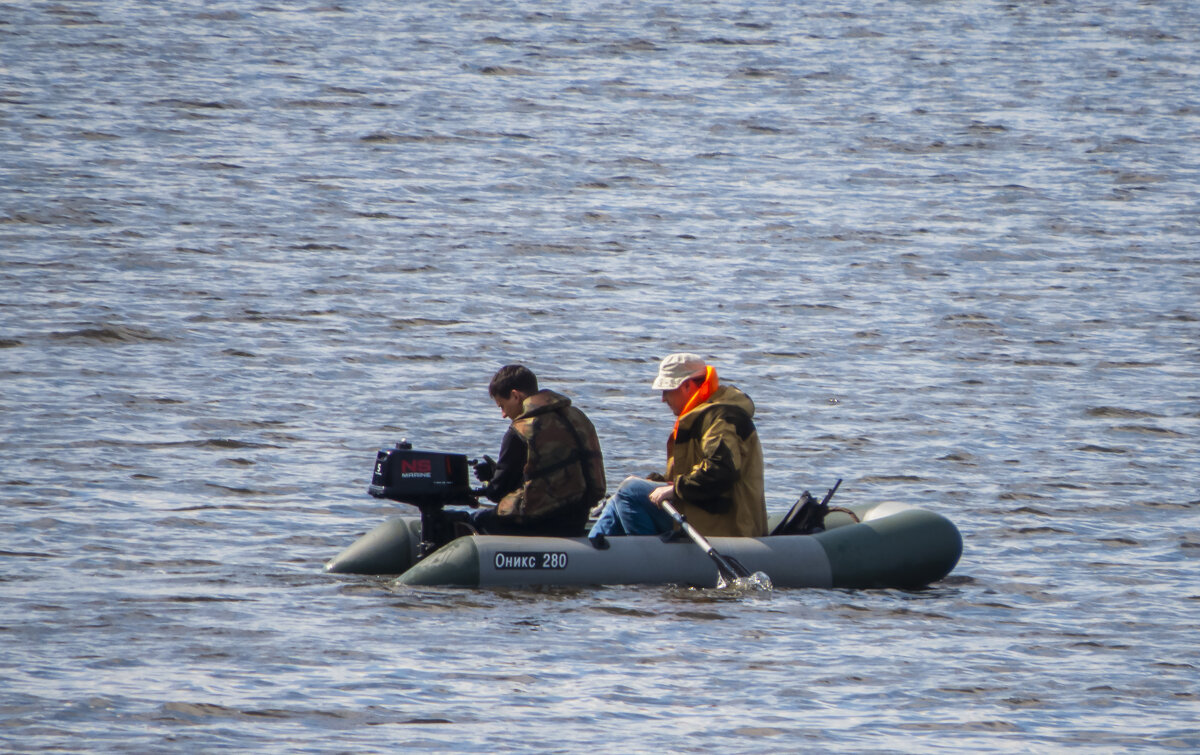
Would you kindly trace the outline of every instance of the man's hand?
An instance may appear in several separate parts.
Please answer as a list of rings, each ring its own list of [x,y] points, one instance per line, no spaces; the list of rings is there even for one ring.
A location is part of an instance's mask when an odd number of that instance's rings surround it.
[[[497,466],[495,461],[489,456],[485,455],[483,461],[479,462],[474,465],[474,473],[477,479],[485,483],[493,479]]]
[[[673,502],[675,497],[673,485],[668,484],[658,487],[650,492],[649,499],[655,506],[661,508],[662,501],[669,501]]]

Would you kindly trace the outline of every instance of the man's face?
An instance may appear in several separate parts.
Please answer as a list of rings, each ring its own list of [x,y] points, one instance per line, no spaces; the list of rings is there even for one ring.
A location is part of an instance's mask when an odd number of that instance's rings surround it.
[[[675,416],[679,416],[694,393],[698,390],[702,380],[695,378],[690,378],[674,389],[662,391],[662,402],[667,403],[672,412]]]
[[[503,417],[512,420],[518,417],[523,412],[523,402],[526,397],[521,391],[514,390],[506,397],[492,396],[497,407],[501,409]]]

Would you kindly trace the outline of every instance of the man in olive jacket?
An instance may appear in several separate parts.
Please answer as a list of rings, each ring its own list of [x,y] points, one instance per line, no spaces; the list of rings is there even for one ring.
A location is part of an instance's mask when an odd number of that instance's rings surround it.
[[[731,385],[720,385],[715,370],[696,354],[680,353],[663,358],[653,387],[662,391],[662,400],[678,418],[668,441],[665,483],[631,477],[626,479],[602,511],[589,535],[659,534],[673,528],[673,521],[661,508],[662,501],[670,501],[702,535],[760,537],[767,534],[762,452],[753,418],[754,404],[746,394]]]

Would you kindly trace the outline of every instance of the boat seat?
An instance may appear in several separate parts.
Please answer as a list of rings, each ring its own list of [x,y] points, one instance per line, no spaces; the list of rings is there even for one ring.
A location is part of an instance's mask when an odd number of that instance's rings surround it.
[[[455,539],[466,536],[477,536],[481,534],[479,530],[472,524],[465,520],[453,521],[453,536]]]

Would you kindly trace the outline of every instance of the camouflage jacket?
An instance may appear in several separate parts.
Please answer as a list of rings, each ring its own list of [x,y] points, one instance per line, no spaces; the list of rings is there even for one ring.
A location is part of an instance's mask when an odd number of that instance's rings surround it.
[[[512,421],[512,428],[526,444],[527,452],[522,486],[508,494],[498,503],[497,513],[501,516],[513,516],[528,520],[569,509],[586,518],[588,510],[605,497],[606,487],[601,448],[594,427],[583,412],[572,406],[569,398],[549,390],[542,390],[524,400],[522,414]]]

